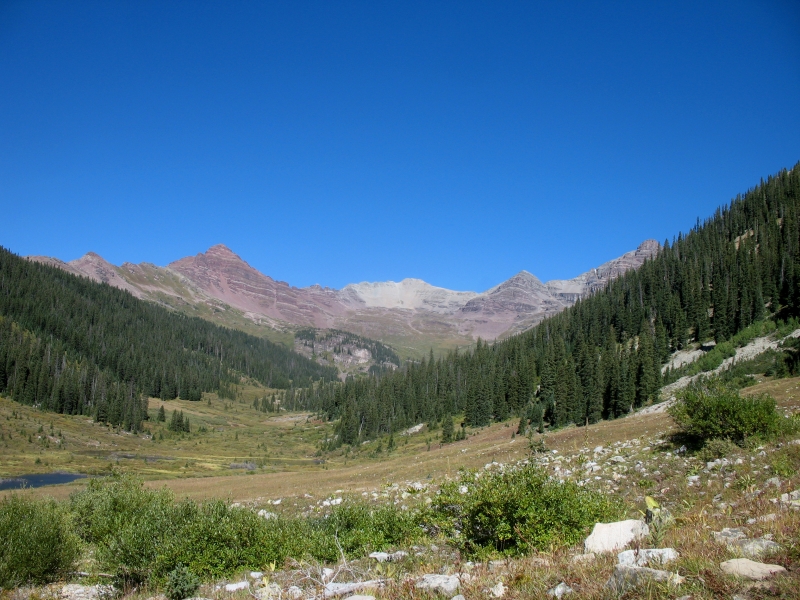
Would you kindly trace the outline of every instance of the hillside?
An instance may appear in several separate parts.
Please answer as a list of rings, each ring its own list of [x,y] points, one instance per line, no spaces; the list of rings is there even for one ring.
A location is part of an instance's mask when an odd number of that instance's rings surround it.
[[[330,419],[340,419],[340,443],[355,444],[366,438],[383,435],[422,422],[435,424],[454,414],[464,414],[468,426],[483,426],[514,414],[560,426],[571,424],[581,425],[618,417],[656,400],[663,382],[661,368],[672,352],[711,340],[721,344],[770,314],[779,321],[798,316],[800,305],[800,168],[780,172],[716,211],[712,217],[668,243],[636,269],[627,270],[598,291],[522,333],[493,345],[479,344],[474,350],[426,360],[372,381],[348,381],[344,387],[326,386],[311,409],[323,411]],[[544,300],[546,286],[526,272],[486,294],[504,294],[512,303],[537,295]],[[491,303],[480,308],[484,311],[495,310]]]
[[[245,379],[271,389],[310,385],[315,379],[335,377],[336,372],[266,340],[214,325],[201,319],[188,318],[135,298],[125,290],[91,281],[58,268],[22,259],[0,248],[0,389],[19,402],[57,412],[86,415],[137,431],[145,414],[146,401],[142,396],[199,400],[204,391],[230,395],[233,387]]]
[[[535,285],[528,283],[532,275],[524,271],[509,280],[482,293],[454,291],[436,287],[417,279],[389,282],[350,284],[339,290],[317,286],[298,288],[259,272],[224,245],[214,246],[204,253],[174,261],[164,268],[147,263],[112,265],[93,252],[68,263],[50,257],[30,256],[29,260],[43,262],[128,291],[137,297],[165,305],[182,312],[284,343],[291,348],[290,335],[299,328],[338,329],[383,342],[395,348],[402,358],[422,358],[432,347],[438,351],[472,345],[478,337],[493,339],[524,330],[550,314],[554,314],[600,288],[626,270],[637,266],[658,250],[658,243],[649,239],[637,249],[570,280],[557,280]]]

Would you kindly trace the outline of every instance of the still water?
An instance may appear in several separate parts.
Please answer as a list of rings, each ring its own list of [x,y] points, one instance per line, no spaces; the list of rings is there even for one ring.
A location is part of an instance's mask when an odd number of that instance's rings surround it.
[[[86,475],[71,473],[57,472],[55,473],[22,475],[12,478],[0,478],[0,490],[27,488],[33,488],[52,485],[69,483],[78,479],[85,478]]]

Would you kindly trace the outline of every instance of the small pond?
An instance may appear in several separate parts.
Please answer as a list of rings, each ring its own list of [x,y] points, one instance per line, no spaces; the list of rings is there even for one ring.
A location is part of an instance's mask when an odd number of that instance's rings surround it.
[[[26,488],[35,488],[44,486],[69,483],[78,479],[85,478],[87,475],[62,472],[54,473],[21,475],[11,478],[0,478],[0,490],[4,490]]]

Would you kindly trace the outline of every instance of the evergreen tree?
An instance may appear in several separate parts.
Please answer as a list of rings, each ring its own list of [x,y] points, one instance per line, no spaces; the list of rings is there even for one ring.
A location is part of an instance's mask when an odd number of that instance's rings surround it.
[[[448,443],[453,440],[454,432],[453,417],[448,413],[443,417],[442,432],[442,443]]]

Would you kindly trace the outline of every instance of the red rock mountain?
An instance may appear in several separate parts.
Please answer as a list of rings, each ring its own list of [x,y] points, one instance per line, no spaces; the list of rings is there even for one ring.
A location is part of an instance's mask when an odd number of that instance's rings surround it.
[[[641,264],[658,251],[659,243],[648,239],[635,250],[570,280],[555,280],[544,283],[526,270],[482,293],[454,291],[436,287],[417,279],[390,282],[350,284],[339,290],[317,286],[298,288],[259,272],[223,244],[213,246],[208,251],[170,263],[166,268],[146,263],[114,266],[93,252],[68,263],[53,258],[37,256],[29,258],[124,289],[136,296],[231,326],[249,330],[253,327],[287,331],[298,326],[341,329],[390,343],[406,356],[419,355],[431,347],[444,348],[471,343],[478,337],[494,339],[524,330],[606,285],[608,281]]]

